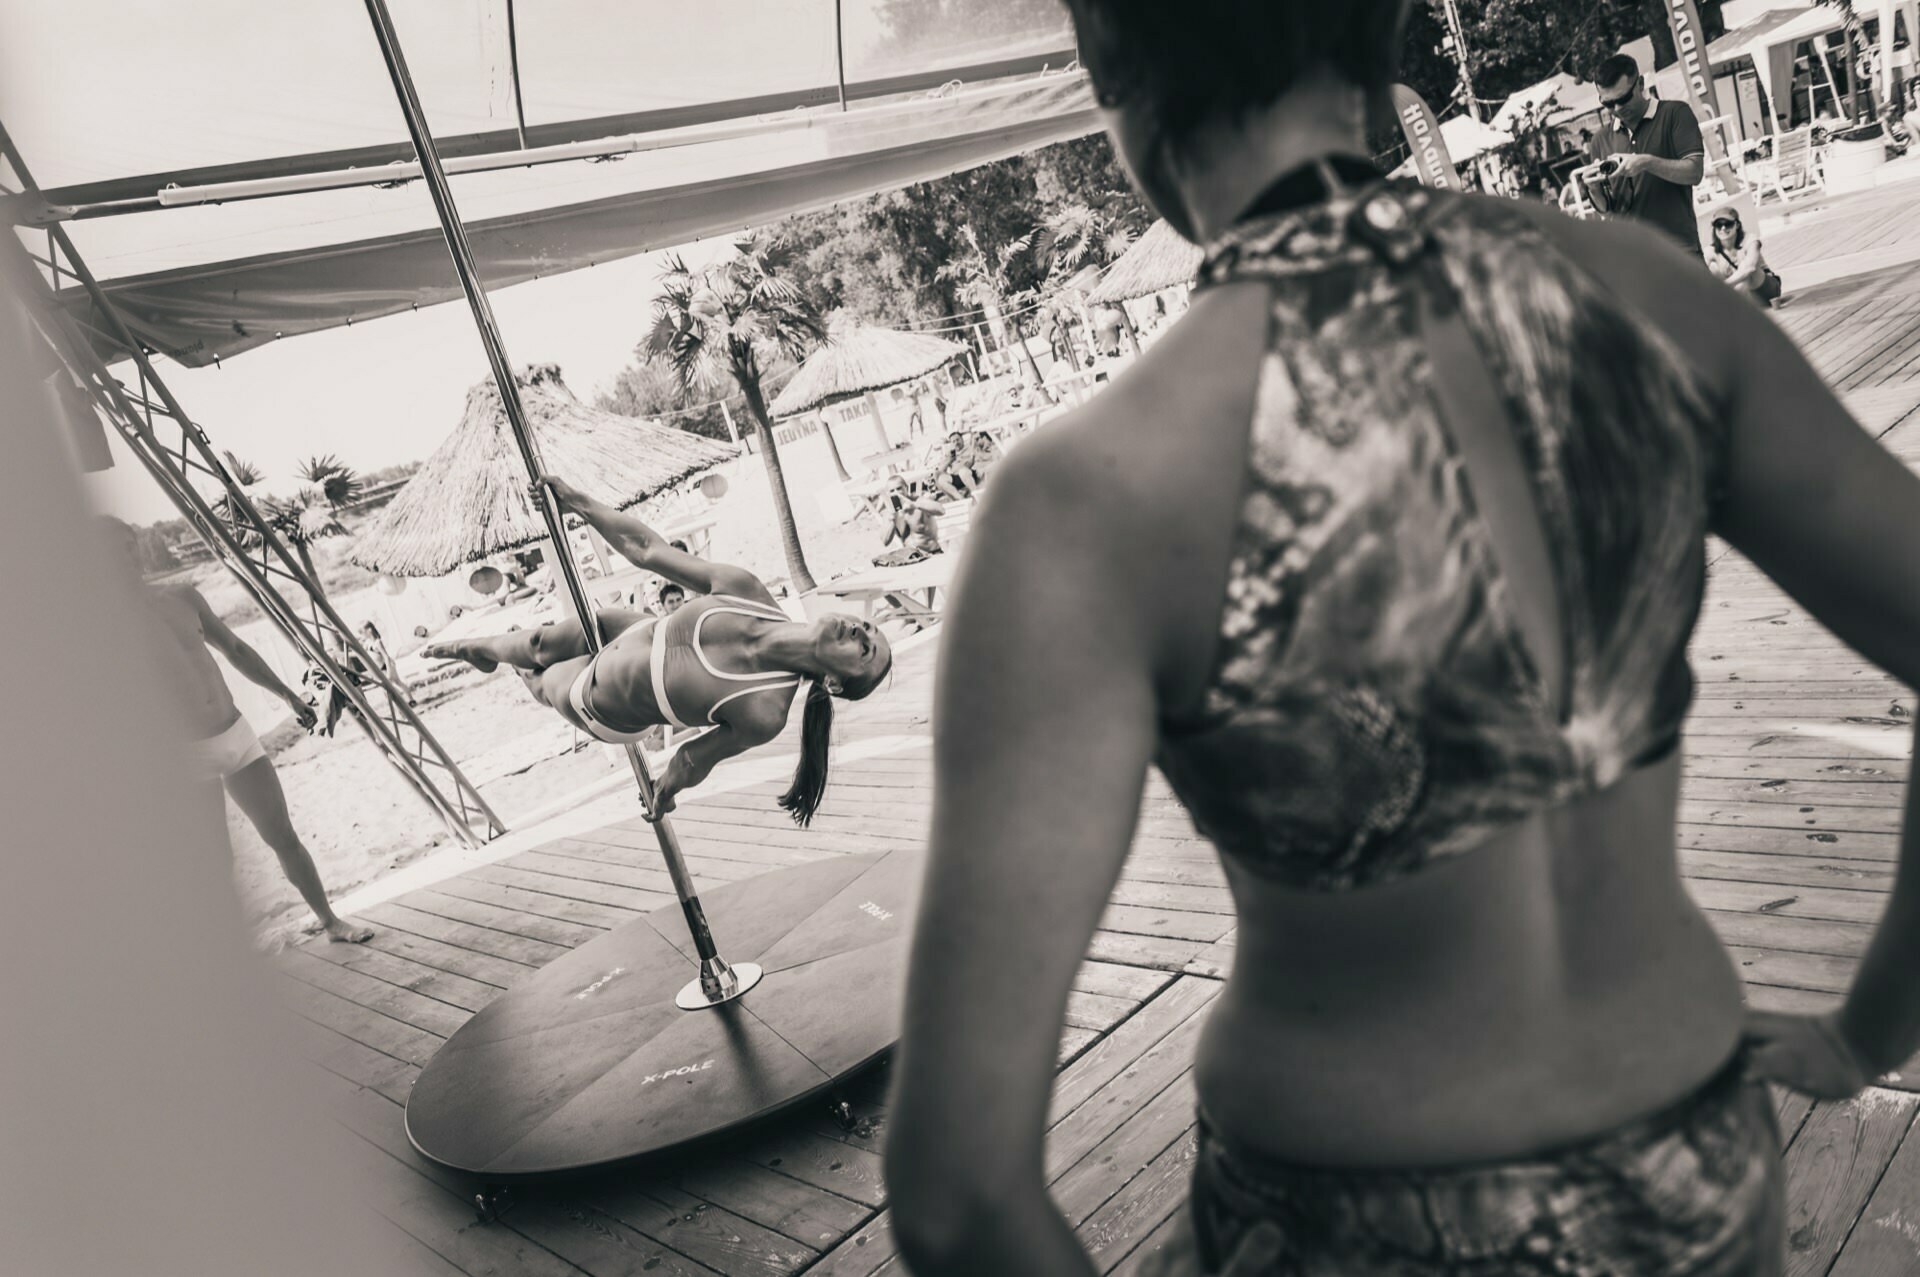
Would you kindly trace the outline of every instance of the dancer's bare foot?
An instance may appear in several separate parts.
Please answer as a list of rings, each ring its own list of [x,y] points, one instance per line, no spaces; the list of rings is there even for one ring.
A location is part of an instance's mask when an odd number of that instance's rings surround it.
[[[421,649],[421,655],[428,659],[446,659],[466,661],[481,673],[491,673],[498,667],[498,661],[475,651],[463,641],[450,641],[440,643],[428,644]]]
[[[330,942],[359,944],[368,941],[375,934],[371,928],[350,923],[340,918],[335,918],[320,928],[327,936]]]

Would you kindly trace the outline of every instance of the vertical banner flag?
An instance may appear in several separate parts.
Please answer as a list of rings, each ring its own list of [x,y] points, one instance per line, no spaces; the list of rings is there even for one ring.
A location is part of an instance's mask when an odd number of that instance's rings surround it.
[[[1436,188],[1458,191],[1462,186],[1436,119],[1428,105],[1418,93],[1406,85],[1396,83],[1390,91],[1395,112],[1412,152],[1416,169],[1422,182]]]
[[[1721,114],[1708,53],[1708,42],[1696,0],[1664,0],[1681,72],[1692,104],[1701,122],[1708,174],[1717,177],[1730,194],[1737,194],[1745,188],[1729,164],[1720,127],[1706,123]]]

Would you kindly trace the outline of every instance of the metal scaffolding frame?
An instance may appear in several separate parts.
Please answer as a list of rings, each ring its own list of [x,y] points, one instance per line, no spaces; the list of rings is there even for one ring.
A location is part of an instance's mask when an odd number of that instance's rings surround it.
[[[205,431],[192,420],[158,374],[150,356],[114,308],[61,227],[47,227],[45,253],[34,251],[9,227],[0,261],[19,287],[43,336],[118,435],[195,531],[300,654],[332,682],[371,741],[461,843],[474,848],[505,832],[505,827],[332,606],[319,585],[289,550],[219,457]],[[8,194],[37,195],[34,183],[8,132],[0,125],[0,151],[23,190]],[[71,282],[83,287],[92,302],[86,332],[55,297],[61,287]],[[96,352],[103,347],[132,363],[135,385],[124,384]],[[356,656],[372,680],[365,685],[335,659],[336,649]],[[211,485],[219,494],[209,502],[195,482]]]

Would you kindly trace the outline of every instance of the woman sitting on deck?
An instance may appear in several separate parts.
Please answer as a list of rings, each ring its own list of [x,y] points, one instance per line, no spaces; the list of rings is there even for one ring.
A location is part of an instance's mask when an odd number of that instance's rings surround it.
[[[827,784],[833,697],[860,701],[876,688],[891,668],[891,645],[875,626],[851,616],[832,614],[797,623],[782,610],[765,584],[745,568],[710,562],[676,548],[636,517],[621,513],[553,476],[545,477],[564,508],[579,515],[630,563],[668,578],[695,596],[663,619],[623,608],[598,612],[605,647],[591,657],[577,618],[498,636],[430,645],[422,655],[463,660],[488,673],[501,664],[513,666],[536,698],[582,730],[607,743],[629,744],[656,725],[712,727],[676,751],[658,782],[654,818],[673,810],[677,793],[702,782],[718,763],[779,736],[800,686],[808,683],[799,763],[792,785],[779,802],[802,826],[810,822]]]
[[[1896,886],[1842,1006],[1820,1015],[1746,1013],[1739,971],[1683,883],[1676,850],[1683,724],[1695,691],[1686,651],[1702,606],[1709,530],[1724,538],[1855,650],[1907,685],[1920,684],[1920,479],[1856,423],[1781,329],[1662,235],[1627,221],[1573,221],[1535,202],[1489,199],[1385,180],[1367,157],[1367,106],[1384,120],[1410,0],[1070,0],[1079,51],[1116,146],[1154,209],[1205,252],[1190,310],[1107,391],[1023,445],[1000,467],[953,593],[936,692],[933,822],[886,1147],[892,1235],[915,1277],[1098,1273],[1049,1190],[1048,1114],[1063,1017],[1133,841],[1153,765],[1220,856],[1237,921],[1231,971],[1196,1044],[1197,1150],[1169,1135],[1160,1167],[1192,1166],[1184,1269],[1213,1271],[1251,1242],[1271,1277],[1451,1277],[1563,1273],[1758,1277],[1785,1272],[1784,1175],[1769,1080],[1826,1099],[1853,1096],[1920,1046],[1920,795],[1910,780]],[[1107,1251],[1156,1229],[1157,1184],[1118,1214],[1072,1187]]]

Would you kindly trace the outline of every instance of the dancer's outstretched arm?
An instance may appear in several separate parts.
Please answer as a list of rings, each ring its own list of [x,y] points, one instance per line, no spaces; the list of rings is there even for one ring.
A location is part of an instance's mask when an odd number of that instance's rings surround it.
[[[579,515],[622,556],[634,565],[656,573],[698,594],[723,594],[775,603],[771,593],[755,574],[739,566],[711,562],[673,547],[669,539],[632,514],[621,512],[554,475],[542,475],[535,488],[537,498],[539,485],[550,485],[563,508]]]

